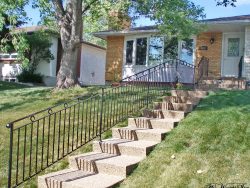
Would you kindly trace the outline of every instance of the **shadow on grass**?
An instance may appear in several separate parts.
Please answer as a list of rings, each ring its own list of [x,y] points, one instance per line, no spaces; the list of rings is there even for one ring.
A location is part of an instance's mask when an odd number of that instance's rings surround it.
[[[19,84],[12,82],[10,82],[0,81],[0,91],[11,90],[15,89],[30,88],[29,86]]]

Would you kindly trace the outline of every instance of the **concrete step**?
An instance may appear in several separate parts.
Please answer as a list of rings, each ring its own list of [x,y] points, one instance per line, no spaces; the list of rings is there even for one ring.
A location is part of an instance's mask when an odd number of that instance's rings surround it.
[[[122,176],[117,176],[105,174],[97,173],[97,174],[74,169],[67,169],[65,170],[64,170],[48,174],[41,176],[38,177],[38,188],[91,188],[105,188],[114,186],[118,184],[126,178]]]
[[[126,127],[122,128],[113,128],[112,130],[112,134],[113,138],[127,139],[130,140],[139,140],[154,141],[158,143],[160,143],[165,137],[167,133],[171,131],[170,129],[151,129],[139,128],[129,127]]]
[[[137,140],[139,141],[124,140],[126,139],[111,138],[113,139],[108,139],[101,141],[103,142],[95,141],[93,143],[93,151],[96,152],[100,152],[119,155],[138,156],[141,157],[146,157],[151,151],[157,143],[158,142],[151,141]]]
[[[184,113],[188,113],[192,111],[195,106],[196,105],[184,103],[173,103],[165,102],[161,102],[159,103],[158,104],[158,108],[155,110],[160,110],[158,109],[165,110],[180,111],[186,112]]]
[[[121,176],[125,178],[128,175],[137,167],[138,163],[144,159],[144,157],[140,156],[141,157],[135,156],[120,155],[115,157],[104,159],[96,161],[96,165],[99,173],[102,173],[112,175],[116,175]]]
[[[171,118],[160,119],[156,118],[139,117],[137,118],[129,118],[128,121],[128,126],[131,127],[139,128],[154,129],[165,129],[169,130],[172,129],[177,126],[177,125],[180,120]]]
[[[98,169],[96,165],[96,161],[104,159],[111,158],[117,156],[116,154],[112,154],[96,152],[88,152],[90,153],[86,153],[74,156],[70,156],[69,159],[69,167],[73,169],[76,169],[88,172],[97,173],[98,173]]]
[[[174,96],[188,97],[203,98],[208,94],[207,91],[197,90],[192,91],[184,90],[171,90],[171,95]]]
[[[154,115],[156,118],[165,119],[175,119],[177,122],[185,118],[185,117],[188,113],[182,111],[166,110],[153,110]]]
[[[184,103],[196,105],[199,103],[200,99],[201,98],[193,97],[189,97],[173,96],[167,96],[163,98],[163,102],[176,103]]]

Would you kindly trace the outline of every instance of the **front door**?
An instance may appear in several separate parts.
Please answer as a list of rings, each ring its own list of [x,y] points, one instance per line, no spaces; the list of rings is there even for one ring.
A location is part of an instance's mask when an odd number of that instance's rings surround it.
[[[229,77],[238,77],[239,73],[239,64],[240,60],[243,55],[244,47],[244,34],[242,33],[238,33],[236,34],[224,34],[224,46],[223,53],[222,72],[222,76]]]

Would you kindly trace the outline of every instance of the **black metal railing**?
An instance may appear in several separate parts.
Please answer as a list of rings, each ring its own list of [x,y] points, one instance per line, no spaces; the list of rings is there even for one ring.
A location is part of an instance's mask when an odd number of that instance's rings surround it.
[[[242,78],[243,62],[244,57],[242,56],[241,56],[238,67],[239,69],[237,70],[239,70],[238,74],[238,78]]]
[[[198,85],[200,81],[204,78],[208,77],[209,65],[209,59],[203,56],[200,61],[197,68],[197,78],[196,82]]]
[[[146,70],[144,70],[135,74],[131,76],[129,76],[122,80],[122,82],[127,82],[132,80],[136,78],[137,77],[143,77],[147,75],[151,74],[151,72],[158,71],[157,74],[152,74],[149,78],[149,80],[145,80],[145,81],[154,82],[158,82],[168,84],[172,84],[178,82],[185,84],[193,84],[195,79],[195,71],[196,67],[194,65],[178,59],[174,59],[176,60],[169,60],[161,64],[151,67]]]
[[[144,107],[148,107],[149,103],[169,89],[177,76],[179,80],[192,80],[192,77],[187,79],[183,77],[180,73],[186,69],[185,74],[189,76],[190,71],[194,77],[194,66],[179,60],[171,60],[159,65],[155,66],[124,79],[120,82],[120,86],[112,88],[103,89],[90,97],[81,96],[59,105],[54,106],[38,112],[29,115],[9,123],[6,127],[9,129],[10,137],[9,162],[8,179],[8,187],[17,187],[62,159],[84,145],[97,138],[101,139],[102,134]]]

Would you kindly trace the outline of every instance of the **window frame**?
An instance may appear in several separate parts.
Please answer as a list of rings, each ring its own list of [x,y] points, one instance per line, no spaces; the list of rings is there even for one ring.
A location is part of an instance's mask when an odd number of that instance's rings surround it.
[[[163,37],[164,39],[163,38],[162,56],[160,63],[163,63],[164,61],[164,41],[166,40],[166,36],[162,35],[149,34],[145,34],[143,35],[137,35],[125,36],[124,40],[124,44],[123,61],[123,66],[127,67],[140,66],[146,67],[155,66],[149,64],[149,50],[150,38],[157,37]],[[146,60],[146,64],[144,65],[136,65],[136,53],[137,49],[136,42],[137,44],[137,39],[141,39],[139,38],[147,38],[147,45]],[[127,42],[133,40],[133,47],[132,58],[132,62],[131,64],[127,64],[126,60]],[[195,64],[196,58],[195,54],[196,52],[196,44],[197,40],[196,36],[192,36],[189,38],[194,40],[193,45],[194,43],[193,52],[193,65]],[[178,54],[177,58],[180,59],[181,55],[181,40],[179,40],[178,43]]]

